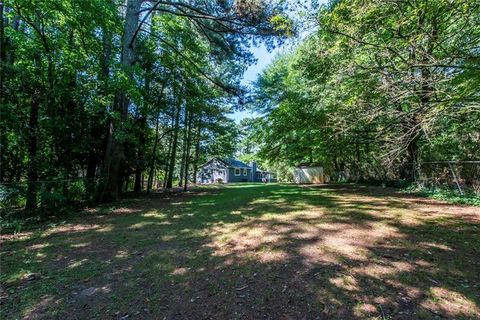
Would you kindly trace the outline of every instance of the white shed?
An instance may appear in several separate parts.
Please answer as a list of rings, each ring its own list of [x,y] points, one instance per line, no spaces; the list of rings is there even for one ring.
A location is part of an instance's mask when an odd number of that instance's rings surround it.
[[[294,182],[300,184],[321,184],[325,183],[325,179],[323,166],[314,164],[300,165],[294,168]]]

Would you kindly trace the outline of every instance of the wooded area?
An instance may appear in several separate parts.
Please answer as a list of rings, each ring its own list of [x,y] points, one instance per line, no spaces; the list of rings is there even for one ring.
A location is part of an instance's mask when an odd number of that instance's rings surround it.
[[[323,163],[331,180],[390,182],[409,182],[431,173],[435,182],[450,177],[450,184],[460,181],[472,190],[479,189],[480,165],[473,163],[480,159],[480,4],[476,1],[419,0],[331,1],[319,6],[316,2],[239,0],[231,1],[51,0],[47,1],[3,0],[0,6],[1,169],[0,174],[2,207],[24,207],[30,213],[39,208],[58,208],[77,202],[107,202],[117,200],[125,191],[148,192],[157,188],[187,187],[188,183],[195,183],[198,165],[213,157],[241,156],[245,159],[258,159],[269,170],[278,172],[282,180],[291,181],[291,167],[306,162]],[[287,39],[290,43],[251,87],[241,84],[243,72],[255,61],[250,49],[261,42],[271,49]],[[241,108],[254,111],[259,117],[244,120],[239,127],[228,115]],[[447,165],[439,169],[425,164],[441,162]],[[447,161],[468,161],[453,168]]]
[[[480,0],[0,0],[0,319],[368,319],[480,319]]]
[[[263,116],[243,122],[247,136],[264,160],[287,176],[292,165],[303,162],[323,162],[333,179],[338,179],[342,174],[352,181],[412,182],[420,178],[431,182],[446,181],[453,185],[458,175],[466,185],[480,191],[480,166],[478,162],[480,156],[480,3],[476,1],[360,1],[330,1],[329,5],[321,7],[309,21],[317,30],[303,39],[298,46],[277,58],[257,80],[254,109]]]
[[[122,191],[150,191],[154,181],[160,181],[166,189],[178,184],[186,189],[189,177],[195,182],[197,165],[212,155],[232,155],[237,132],[234,121],[225,116],[239,106],[246,91],[239,85],[243,72],[253,59],[248,47],[256,40],[272,45],[290,32],[291,26],[281,3],[271,2],[267,4],[251,1],[188,1],[94,0],[90,1],[62,0],[35,1],[27,0],[0,0],[1,24],[1,164],[2,202],[24,206],[31,211],[40,206],[53,208],[81,200],[106,202],[118,199]]]

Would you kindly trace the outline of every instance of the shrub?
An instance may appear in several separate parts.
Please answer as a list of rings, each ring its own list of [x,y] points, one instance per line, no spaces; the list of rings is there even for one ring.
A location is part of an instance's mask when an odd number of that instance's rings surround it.
[[[25,200],[26,186],[21,184],[16,184],[12,185],[0,185],[0,209],[3,209],[15,207],[23,207],[25,204]]]

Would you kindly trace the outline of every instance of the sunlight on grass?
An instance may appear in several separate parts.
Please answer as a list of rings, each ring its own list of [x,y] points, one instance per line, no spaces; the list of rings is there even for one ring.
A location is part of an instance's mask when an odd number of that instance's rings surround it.
[[[87,247],[91,245],[91,242],[86,242],[82,243],[76,243],[69,245],[73,248],[82,248]]]
[[[448,289],[441,287],[431,287],[429,290],[429,294],[430,298],[422,304],[425,307],[430,310],[434,310],[441,314],[445,314],[451,317],[454,317],[462,315],[474,318],[480,314],[480,309],[474,302],[470,300],[464,295],[460,293],[453,290]]]
[[[456,208],[451,207],[416,204],[390,196],[386,198],[369,195],[355,189],[303,187],[278,184],[239,184],[214,188],[174,200],[176,205],[160,200],[133,202],[131,208],[112,209],[108,215],[85,218],[37,231],[36,235],[26,239],[21,237],[5,242],[2,248],[2,285],[6,285],[7,312],[14,317],[45,315],[55,318],[60,314],[67,315],[85,304],[99,315],[103,315],[102,310],[151,309],[158,315],[169,315],[168,310],[195,310],[200,314],[203,310],[199,301],[220,301],[223,306],[235,306],[237,302],[248,304],[256,308],[285,307],[314,316],[320,314],[326,318],[343,318],[380,319],[383,311],[387,318],[430,318],[437,313],[452,318],[480,318],[479,303],[478,247],[480,243],[479,223],[454,216]],[[78,293],[96,287],[91,299],[77,297]],[[475,209],[467,208],[471,215],[480,215]],[[147,301],[153,301],[162,301],[157,305]]]
[[[82,259],[78,261],[75,261],[71,263],[66,267],[72,269],[75,268],[79,267],[81,266],[87,262],[88,262],[88,259],[84,258],[86,259]]]

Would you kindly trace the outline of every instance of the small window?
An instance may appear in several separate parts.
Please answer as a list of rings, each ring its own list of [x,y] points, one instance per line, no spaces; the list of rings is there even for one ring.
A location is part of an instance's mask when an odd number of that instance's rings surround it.
[[[244,168],[243,171],[243,176],[247,176],[247,169]]]
[[[235,170],[235,176],[240,176],[240,170],[241,169],[237,168]]]

